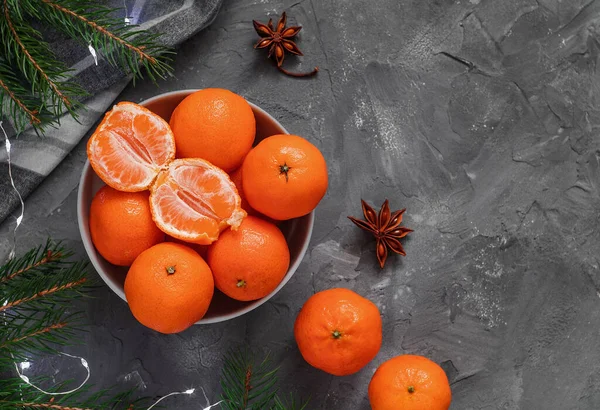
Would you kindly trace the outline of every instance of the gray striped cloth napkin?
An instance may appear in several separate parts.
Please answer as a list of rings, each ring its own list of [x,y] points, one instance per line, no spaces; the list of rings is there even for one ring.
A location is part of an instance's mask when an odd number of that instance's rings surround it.
[[[122,71],[111,66],[100,57],[97,64],[87,48],[76,40],[65,41],[62,37],[50,45],[60,58],[71,66],[77,80],[92,96],[85,101],[87,109],[80,112],[79,123],[67,115],[62,117],[60,126],[55,129],[49,127],[44,137],[40,138],[33,131],[22,133],[17,139],[5,120],[3,124],[11,142],[11,158],[13,178],[16,186],[23,197],[29,195],[85,135],[103,114],[131,79]],[[113,7],[123,9],[122,17],[130,22],[150,31],[164,33],[158,41],[167,46],[174,46],[185,40],[210,24],[216,16],[223,0],[112,0],[104,2]],[[20,202],[11,185],[8,173],[8,165],[4,137],[0,133],[0,222],[4,221]]]

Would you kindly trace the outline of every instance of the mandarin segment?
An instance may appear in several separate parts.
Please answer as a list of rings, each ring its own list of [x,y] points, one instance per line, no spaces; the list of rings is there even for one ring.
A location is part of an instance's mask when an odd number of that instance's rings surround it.
[[[325,194],[328,186],[328,178],[326,162],[320,150],[305,139],[294,135],[274,135],[263,140],[246,156],[242,168],[242,181],[244,192],[250,206],[265,215],[276,220],[286,220],[303,216],[311,212],[318,204]]]
[[[105,185],[97,192],[92,201],[90,210],[89,223],[90,234],[94,245],[102,257],[112,264],[122,266],[130,266],[140,253],[154,245],[164,241],[165,235],[153,222],[150,210],[148,192],[122,192]]]
[[[294,334],[300,352],[306,361],[313,366],[326,372],[338,376],[350,375],[357,372],[369,363],[377,354],[380,348],[382,340],[382,320],[377,306],[367,299],[348,289],[336,288],[316,293],[307,300],[297,317],[294,327]]]
[[[373,410],[394,410],[398,409],[415,410],[446,410],[450,407],[452,394],[447,377],[443,369],[436,363],[422,356],[410,355],[401,355],[388,360],[380,365],[371,379],[368,390],[369,399]]]
[[[228,172],[232,171],[240,166],[253,144],[256,132],[256,121],[251,107],[244,98],[228,90],[215,88],[210,88],[197,91],[187,97],[175,108],[170,119],[170,124],[175,137],[177,148],[177,158],[202,158],[223,169]]]
[[[131,311],[135,318],[145,326],[162,333],[175,333],[183,331],[202,318],[206,314],[214,293],[214,282],[210,268],[198,253],[186,246],[179,244],[166,242],[148,249],[139,255],[130,268],[125,280],[124,290]]]
[[[207,258],[209,264],[213,272],[216,287],[225,294],[234,299],[242,301],[249,301],[259,299],[268,295],[279,285],[287,272],[290,261],[290,252],[284,236],[277,226],[271,223],[254,216],[247,216],[236,231],[231,230],[223,232],[217,241],[209,247]]]
[[[220,232],[229,227],[236,229],[247,214],[241,207],[241,199],[234,184],[226,173],[203,159],[177,159],[171,163],[168,168],[160,173],[151,188],[150,203],[153,219],[161,230],[172,237],[185,241],[205,245],[212,243],[219,237]]]
[[[87,145],[87,154],[91,165],[95,172],[107,185],[122,191],[134,192],[148,189],[160,171],[166,167],[175,157],[175,141],[169,125],[162,118],[143,107],[137,104],[129,102],[120,102],[109,111],[90,138]]]

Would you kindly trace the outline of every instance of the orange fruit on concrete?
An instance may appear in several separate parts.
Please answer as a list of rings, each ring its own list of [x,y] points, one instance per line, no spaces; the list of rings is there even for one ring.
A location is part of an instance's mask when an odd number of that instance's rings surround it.
[[[211,270],[202,257],[188,247],[175,243],[165,242],[148,249],[138,256],[127,273],[124,289],[127,300],[132,313],[137,320],[145,326],[162,333],[175,333],[183,331],[199,320],[206,314],[214,293],[214,283]]]
[[[289,249],[285,238],[277,226],[271,223],[254,216],[247,216],[236,231],[230,230],[223,232],[217,241],[209,247],[207,259],[213,273],[216,287],[225,294],[234,299],[242,301],[249,301],[259,299],[271,293],[281,282],[287,272],[290,261]]]
[[[234,184],[226,173],[205,160],[191,158],[189,159],[178,159],[169,164],[168,168],[160,173],[151,188],[150,205],[153,219],[160,229],[167,234],[173,237],[184,241],[205,245],[212,243],[219,237],[220,232],[229,227],[237,229],[247,213],[241,209],[241,199]]]
[[[228,90],[215,88],[210,88],[197,91],[185,98],[173,111],[170,121],[170,125],[175,136],[178,158],[202,158],[229,172],[240,166],[244,158],[251,148],[255,139],[256,129],[255,117],[250,106],[244,98]]]
[[[295,338],[302,356],[311,365],[328,373],[338,376],[350,375],[357,372],[370,362],[377,354],[380,348],[382,340],[382,320],[377,306],[367,299],[348,289],[340,288],[334,288],[316,293],[307,300],[296,319],[294,329]]]
[[[129,102],[120,102],[110,111],[106,113],[104,118],[90,138],[87,145],[87,153],[91,166],[99,177],[108,185],[118,190],[132,192],[146,190],[151,184],[162,169],[175,158],[175,142],[173,134],[167,122],[157,115],[145,108],[137,104]]]
[[[324,158],[319,149],[305,139],[294,135],[274,135],[263,140],[246,156],[242,169],[243,186],[245,195],[250,205],[259,212],[271,218],[278,220],[285,220],[302,216],[311,212],[325,195],[328,184],[327,166]]]
[[[89,225],[92,242],[100,254],[110,263],[122,266],[129,266],[141,252],[165,240],[165,235],[153,222],[150,210],[148,192],[122,192],[105,185],[97,192],[92,201],[89,216]]]
[[[432,361],[422,356],[408,355],[401,355],[384,362],[376,371],[371,380],[368,391],[369,399],[373,410],[395,410],[399,409],[414,410],[446,410],[450,407],[452,394],[446,374],[441,367]]]

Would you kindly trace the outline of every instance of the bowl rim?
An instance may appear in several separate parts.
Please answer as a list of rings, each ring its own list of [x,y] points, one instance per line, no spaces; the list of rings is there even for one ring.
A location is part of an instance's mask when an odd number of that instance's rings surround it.
[[[82,211],[84,190],[81,188],[86,180],[94,172],[87,157],[79,181],[77,199],[77,214],[78,226],[81,239],[88,257],[97,273],[113,292],[119,296],[123,301],[127,302],[124,290],[106,275],[101,266],[99,253],[96,250],[92,243],[91,238],[84,228],[87,222],[83,220],[83,213]],[[268,295],[260,299],[251,302],[246,306],[233,313],[220,315],[209,318],[202,318],[193,325],[218,323],[230,320],[243,315],[261,306],[269,300],[283,288],[292,277],[302,262],[309,246],[314,226],[315,214],[314,210],[308,214],[308,227],[307,238],[303,243],[298,257],[294,263],[290,265],[284,277],[277,287]],[[156,100],[170,96],[183,94],[188,95],[201,89],[186,89],[163,93],[139,102],[138,104],[144,106]],[[267,112],[252,102],[247,101],[253,109],[261,113],[277,124],[281,128],[286,135],[290,133],[276,119]]]

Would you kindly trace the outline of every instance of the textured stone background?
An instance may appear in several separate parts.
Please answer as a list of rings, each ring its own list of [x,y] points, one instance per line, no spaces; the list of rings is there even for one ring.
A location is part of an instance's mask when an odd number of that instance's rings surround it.
[[[368,409],[367,384],[375,368],[386,359],[402,353],[423,354],[444,365],[455,393],[452,409],[596,409],[600,407],[600,276],[598,255],[600,188],[600,83],[596,70],[600,46],[600,1],[578,0],[306,0],[297,2],[229,0],[213,25],[178,49],[175,78],[161,83],[159,90],[145,81],[126,89],[119,99],[138,101],[164,91],[214,86],[232,89],[274,114],[290,131],[307,137],[322,149],[330,165],[330,191],[319,207],[311,248],[295,277],[275,298],[252,313],[229,323],[192,328],[179,335],[163,336],[143,328],[134,320],[125,304],[104,286],[85,305],[92,326],[84,346],[73,350],[88,356],[96,383],[103,386],[139,384],[142,394],[158,395],[191,386],[203,387],[211,400],[216,399],[223,352],[243,342],[259,350],[270,350],[281,367],[282,387],[313,396],[310,409]],[[384,343],[378,357],[359,374],[335,378],[309,367],[298,353],[292,334],[293,320],[305,300],[316,291],[338,286],[351,288],[379,304],[384,322]],[[65,239],[83,254],[76,223],[76,190],[85,155],[82,143],[28,201],[26,224],[20,232],[20,250],[43,241],[48,236]],[[416,230],[406,242],[407,258],[391,257],[383,272],[376,267],[373,240],[346,220],[347,215],[360,215],[360,197],[378,206],[388,197],[394,209],[407,207],[406,225]],[[287,67],[305,71],[317,64],[322,70],[315,79],[299,80],[282,76],[251,46],[256,39],[250,20],[264,20],[284,10],[303,28],[299,45],[307,57],[287,60]],[[197,409],[206,403],[200,395],[167,403],[169,408]],[[10,222],[1,227],[3,248],[7,250]],[[63,364],[56,377],[70,370]]]

